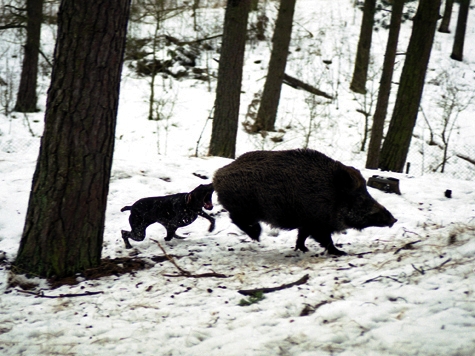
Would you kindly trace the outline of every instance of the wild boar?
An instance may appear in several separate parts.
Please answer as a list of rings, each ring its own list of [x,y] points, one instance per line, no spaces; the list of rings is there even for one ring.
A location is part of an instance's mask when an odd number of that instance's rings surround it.
[[[308,251],[304,241],[310,236],[331,254],[338,255],[347,254],[334,246],[331,235],[349,228],[360,230],[371,226],[390,227],[397,221],[390,212],[372,198],[366,188],[366,181],[358,170],[336,161],[317,151],[308,149],[282,151],[257,151],[244,154],[228,165],[217,170],[214,176],[213,183],[219,201],[228,212],[233,222],[254,240],[259,241],[261,230],[260,222],[266,222],[272,226],[288,230],[299,229],[295,250]]]

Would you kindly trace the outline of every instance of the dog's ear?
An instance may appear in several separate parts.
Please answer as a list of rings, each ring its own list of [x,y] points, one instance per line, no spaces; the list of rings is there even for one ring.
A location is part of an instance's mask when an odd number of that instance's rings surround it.
[[[189,205],[190,203],[192,198],[192,194],[187,194],[186,197],[186,204]]]

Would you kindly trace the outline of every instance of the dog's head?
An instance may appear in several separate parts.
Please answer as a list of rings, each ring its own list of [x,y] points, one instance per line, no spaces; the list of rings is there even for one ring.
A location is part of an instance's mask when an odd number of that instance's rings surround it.
[[[187,195],[187,205],[196,210],[199,210],[204,207],[207,211],[213,209],[212,199],[212,195],[214,191],[213,184],[212,183],[205,185],[200,185],[197,187]]]

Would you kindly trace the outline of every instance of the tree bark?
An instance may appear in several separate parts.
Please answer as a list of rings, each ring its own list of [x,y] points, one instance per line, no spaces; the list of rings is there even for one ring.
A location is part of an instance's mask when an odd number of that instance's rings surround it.
[[[26,28],[27,34],[26,42],[24,48],[24,55],[20,82],[16,104],[13,111],[26,112],[37,112],[37,95],[36,91],[37,87],[38,62],[39,54],[42,20],[43,0],[27,0],[26,4],[27,18],[27,24]]]
[[[130,0],[119,0],[111,2],[106,0],[62,0],[58,15],[58,37],[55,49],[51,84],[48,94],[45,118],[45,127],[34,177],[24,229],[15,265],[17,273],[28,273],[45,277],[61,277],[71,275],[99,264],[101,255],[108,189],[113,151],[121,72],[130,4]]]
[[[441,23],[439,27],[438,31],[444,33],[450,33],[450,27],[449,29],[450,24],[453,6],[454,0],[446,0],[445,3],[444,13],[442,19]]]
[[[281,91],[282,83],[284,78],[291,37],[293,17],[295,9],[296,0],[281,0],[272,41],[273,46],[269,63],[268,71],[255,124],[253,130],[257,132],[262,130],[267,131],[274,131]]]
[[[358,45],[353,76],[350,88],[353,92],[364,94],[366,93],[366,88],[367,74],[369,65],[372,36],[376,3],[376,0],[365,0],[364,4],[362,21]]]
[[[413,28],[401,77],[395,105],[388,131],[381,150],[380,161],[379,167],[383,170],[387,170],[397,172],[403,171],[410,145],[412,134],[416,121],[424,84],[425,77],[429,61],[436,28],[441,0],[420,0],[417,12],[414,18]]]
[[[216,93],[215,110],[209,151],[209,155],[234,158],[238,125],[241,87],[247,25],[251,0],[228,0],[225,15],[222,44],[221,53],[218,71],[218,79]]]
[[[463,53],[465,37],[466,28],[468,15],[469,10],[470,0],[460,0],[458,17],[455,35],[454,40],[452,53],[450,57],[455,60],[462,61],[463,59]]]
[[[391,19],[385,56],[381,77],[377,103],[373,118],[373,122],[366,164],[366,168],[371,169],[377,169],[379,164],[379,159],[382,139],[389,100],[393,75],[399,35],[401,24],[401,20],[404,4],[404,0],[394,0],[392,8]]]

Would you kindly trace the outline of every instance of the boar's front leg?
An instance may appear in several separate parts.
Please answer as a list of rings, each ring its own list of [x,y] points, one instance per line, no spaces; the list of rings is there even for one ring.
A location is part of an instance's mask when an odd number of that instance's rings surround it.
[[[347,253],[336,248],[334,245],[333,240],[332,242],[331,232],[323,230],[313,230],[311,234],[311,237],[317,241],[320,245],[326,249],[329,254],[340,256],[345,255],[347,255]]]
[[[256,241],[260,241],[261,226],[258,222],[250,220],[250,219],[237,215],[233,214],[230,215],[232,221],[236,225],[243,231],[252,239]]]

